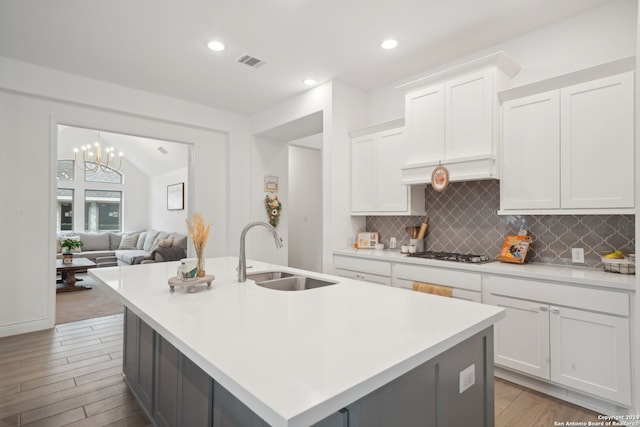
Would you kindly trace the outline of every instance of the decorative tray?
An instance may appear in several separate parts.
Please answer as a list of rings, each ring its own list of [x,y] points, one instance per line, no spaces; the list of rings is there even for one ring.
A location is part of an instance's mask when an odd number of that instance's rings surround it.
[[[211,286],[211,282],[215,279],[215,275],[207,275],[191,279],[187,280],[183,280],[176,277],[172,277],[168,279],[168,282],[171,292],[175,291],[174,287],[182,287],[186,288],[186,291],[192,293],[198,290],[195,286],[201,285],[206,283],[209,288]]]

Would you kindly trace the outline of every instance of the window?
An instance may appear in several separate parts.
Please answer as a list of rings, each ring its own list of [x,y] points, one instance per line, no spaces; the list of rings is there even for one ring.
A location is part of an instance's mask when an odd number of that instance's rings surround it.
[[[58,160],[57,173],[57,178],[58,182],[70,181],[74,181],[74,176],[75,172],[74,165],[74,160]]]
[[[73,230],[73,197],[74,193],[73,189],[69,189],[57,188],[57,231],[68,231]]]
[[[98,168],[96,171],[92,171],[88,170],[85,171],[85,181],[88,182],[113,183],[118,184],[122,184],[123,178],[122,173],[110,168],[106,172]],[[95,166],[95,163],[91,163],[87,162],[88,167]]]
[[[121,215],[122,191],[94,190],[85,190],[85,230],[94,232],[101,231],[121,231]]]

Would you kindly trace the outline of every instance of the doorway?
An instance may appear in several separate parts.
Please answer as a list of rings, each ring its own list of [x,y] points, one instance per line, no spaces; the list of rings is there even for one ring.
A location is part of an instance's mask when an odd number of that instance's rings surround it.
[[[322,158],[323,144],[323,112],[319,111],[254,135],[251,157],[251,216],[253,220],[267,220],[263,201],[268,190],[265,184],[267,179],[275,179],[277,183],[277,195],[283,206],[277,229],[278,233],[285,241],[285,251],[277,251],[273,249],[273,243],[267,230],[256,231],[252,237],[252,244],[247,249],[247,256],[253,259],[318,272],[322,272],[323,224]]]
[[[323,232],[322,209],[322,134],[317,134],[305,138],[289,142],[289,198],[290,209],[288,253],[290,267],[318,272],[322,272],[322,240]]]
[[[73,257],[85,257],[99,265],[116,264],[113,251],[119,248],[114,237],[150,229],[171,232],[184,232],[186,219],[189,211],[189,175],[191,152],[191,144],[152,139],[82,127],[57,124],[57,175],[55,204],[56,230],[59,242],[66,238],[84,240],[86,256],[78,255]],[[56,324],[114,314],[122,311],[122,303],[112,291],[105,289],[83,271],[79,274],[83,287],[88,287],[89,291],[62,292],[56,293]],[[184,182],[184,201],[181,209],[167,210],[167,185]],[[98,158],[96,142],[100,144],[100,162]],[[109,154],[111,147],[115,148],[114,155]],[[56,287],[61,288],[64,283],[59,283]],[[120,159],[119,152],[124,154]]]

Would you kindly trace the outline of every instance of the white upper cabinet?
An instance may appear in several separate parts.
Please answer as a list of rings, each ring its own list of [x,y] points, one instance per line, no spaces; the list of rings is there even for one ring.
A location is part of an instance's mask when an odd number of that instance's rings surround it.
[[[495,94],[493,77],[496,70],[490,69],[450,81],[445,84],[445,148],[443,160],[454,159],[476,156],[491,156],[495,154],[493,147],[493,123],[497,99]]]
[[[376,151],[377,139],[374,135],[369,135],[364,137],[354,138],[351,143],[352,170],[351,171],[351,203],[352,211],[372,211],[376,209],[377,203],[376,175],[375,171],[377,160],[377,155]]]
[[[424,202],[424,188],[411,188],[401,183],[401,170],[405,157],[405,147],[404,128],[400,127],[384,129],[398,121],[393,121],[387,124],[375,125],[352,133],[351,147],[351,210],[353,215],[421,215],[425,213]]]
[[[560,95],[558,91],[551,91],[506,102],[503,105],[503,139],[501,185],[501,209],[526,209],[534,207],[542,209],[560,209]]]
[[[501,213],[558,214],[634,213],[634,72],[626,72],[507,101],[502,106],[503,122],[501,188]]]
[[[499,109],[497,90],[504,87],[506,83],[519,69],[504,53],[500,52],[447,71],[398,87],[408,91],[405,96],[406,136],[406,156],[402,173],[402,181],[407,184],[430,183],[432,170],[440,164],[448,168],[450,180],[455,181],[498,178],[496,167]]]
[[[562,208],[634,208],[634,72],[621,74],[561,89],[561,158]]]
[[[405,98],[406,144],[405,165],[415,165],[438,159],[444,159],[445,120],[444,115],[444,85],[440,84],[408,94]]]

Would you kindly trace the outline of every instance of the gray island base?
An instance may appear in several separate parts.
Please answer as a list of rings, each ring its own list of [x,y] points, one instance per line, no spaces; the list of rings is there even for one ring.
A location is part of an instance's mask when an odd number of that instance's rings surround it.
[[[426,427],[481,426],[490,427],[494,425],[493,342],[493,327],[490,326],[334,413],[312,425],[316,427]],[[229,392],[142,320],[131,309],[125,308],[125,335],[123,368],[125,380],[154,424],[160,426],[264,427],[269,425],[236,397]]]

